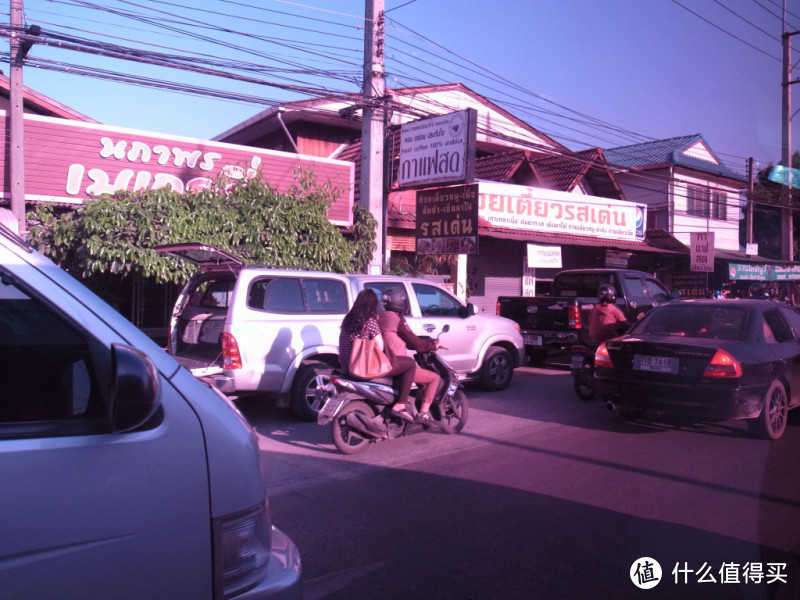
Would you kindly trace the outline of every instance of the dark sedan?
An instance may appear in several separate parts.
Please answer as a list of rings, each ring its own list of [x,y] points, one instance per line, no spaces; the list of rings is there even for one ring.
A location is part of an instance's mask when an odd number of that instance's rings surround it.
[[[747,419],[751,430],[761,437],[778,440],[785,432],[788,409],[800,405],[800,311],[793,307],[764,300],[687,300],[662,305],[650,311],[624,335],[600,345],[596,353],[596,372],[601,398],[612,408],[626,414],[639,414],[650,411],[716,421],[731,419]]]

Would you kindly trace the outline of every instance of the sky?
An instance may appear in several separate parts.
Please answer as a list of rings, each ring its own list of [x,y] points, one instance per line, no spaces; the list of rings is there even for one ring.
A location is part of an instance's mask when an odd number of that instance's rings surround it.
[[[461,82],[574,151],[592,147],[608,148],[698,133],[727,166],[743,174],[750,156],[758,169],[781,160],[782,31],[800,31],[800,0],[786,0],[784,25],[784,0],[493,0],[386,0],[386,85],[394,88]],[[36,44],[30,51],[23,73],[23,84],[104,124],[202,139],[214,137],[276,103],[304,99],[323,92],[361,92],[365,0],[24,0],[24,25],[40,25],[46,38],[84,46],[87,41],[165,55],[164,61],[193,59],[195,67],[256,79],[256,83],[105,57],[51,45]],[[113,77],[140,77],[138,85],[85,75],[87,69]],[[800,150],[800,117],[792,135],[792,150]],[[800,37],[795,37],[792,63],[800,62]],[[8,44],[0,50],[8,74]],[[0,16],[8,24],[10,1]],[[187,85],[202,89],[202,95],[187,92]],[[143,80],[158,82],[159,87],[140,85]],[[800,86],[794,104],[800,110]]]

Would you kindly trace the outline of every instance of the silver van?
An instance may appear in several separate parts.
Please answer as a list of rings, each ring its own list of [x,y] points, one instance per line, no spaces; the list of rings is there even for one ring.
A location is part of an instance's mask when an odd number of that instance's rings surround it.
[[[417,335],[430,335],[450,324],[443,354],[462,380],[476,380],[488,391],[504,390],[511,382],[514,369],[524,363],[524,346],[518,325],[511,320],[491,314],[476,313],[474,305],[463,303],[447,289],[429,280],[385,275],[343,274],[252,265],[245,265],[241,259],[211,246],[187,243],[159,247],[158,252],[188,261],[198,268],[179,296],[172,313],[168,351],[198,376],[203,377],[225,394],[271,393],[279,395],[301,419],[317,420],[312,405],[316,388],[326,380],[332,368],[338,365],[338,340],[341,323],[358,293],[364,289],[374,289],[378,294],[390,287],[404,287],[410,302],[406,320]]]
[[[112,308],[6,228],[0,224],[0,510],[0,598],[48,599],[235,599],[300,598],[302,594],[300,556],[292,540],[272,525],[258,443],[253,430],[226,397],[203,384]]]

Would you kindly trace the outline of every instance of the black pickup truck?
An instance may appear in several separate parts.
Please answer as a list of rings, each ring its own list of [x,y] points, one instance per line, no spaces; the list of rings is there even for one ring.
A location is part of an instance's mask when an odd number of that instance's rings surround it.
[[[597,302],[597,291],[601,284],[613,284],[617,292],[617,304],[631,323],[652,307],[678,297],[678,292],[671,292],[655,277],[645,272],[623,269],[600,268],[564,270],[555,275],[550,292],[547,296],[499,296],[497,303],[497,314],[515,321],[520,325],[527,353],[533,363],[543,362],[550,350],[562,349],[577,343],[586,344],[590,342],[588,335],[588,314]]]

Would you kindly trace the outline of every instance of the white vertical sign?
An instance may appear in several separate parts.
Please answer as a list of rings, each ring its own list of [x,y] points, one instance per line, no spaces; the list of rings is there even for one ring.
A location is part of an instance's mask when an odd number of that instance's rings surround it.
[[[696,232],[690,234],[690,257],[691,271],[710,272],[714,272],[714,232]]]

